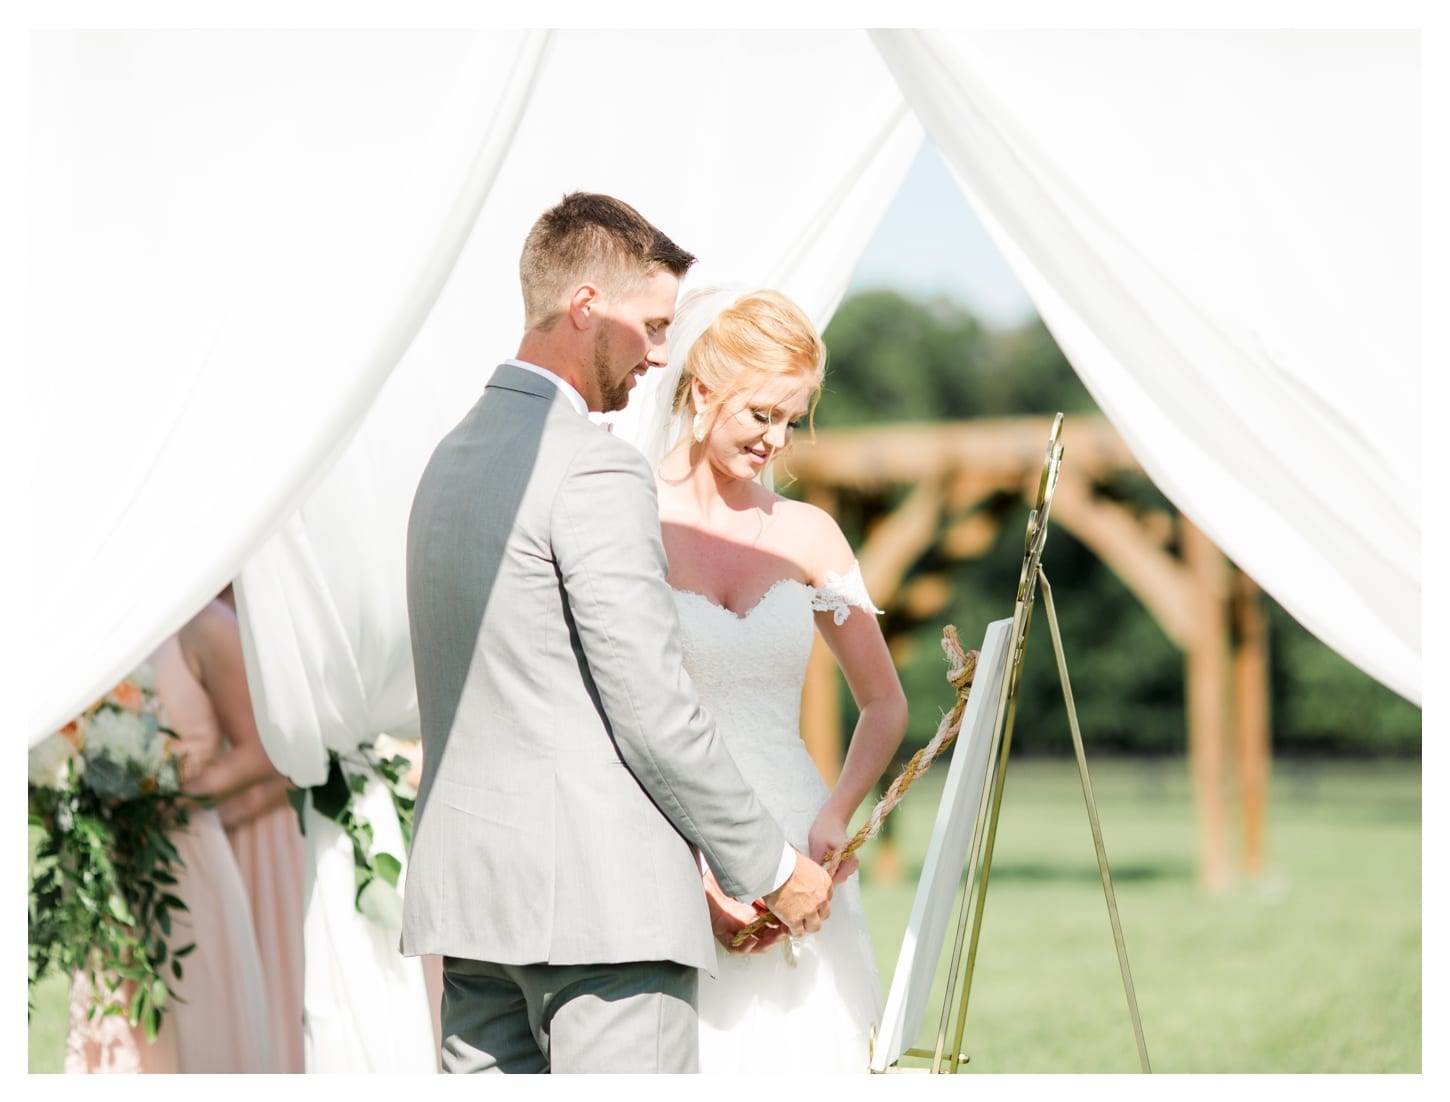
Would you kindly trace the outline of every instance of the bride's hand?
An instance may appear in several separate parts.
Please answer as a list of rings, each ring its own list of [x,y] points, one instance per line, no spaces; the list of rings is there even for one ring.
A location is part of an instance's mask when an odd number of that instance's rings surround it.
[[[787,931],[783,924],[777,923],[763,929],[738,946],[732,944],[734,936],[743,928],[755,920],[765,909],[762,904],[746,905],[725,894],[711,872],[707,870],[702,874],[713,933],[717,941],[732,953],[747,954],[761,952],[772,947]]]
[[[848,843],[847,823],[827,805],[819,814],[808,834],[809,856],[818,863],[824,864],[823,858],[828,854],[839,853]],[[859,868],[859,859],[853,855],[842,861],[833,874],[833,883],[839,884],[843,882]]]

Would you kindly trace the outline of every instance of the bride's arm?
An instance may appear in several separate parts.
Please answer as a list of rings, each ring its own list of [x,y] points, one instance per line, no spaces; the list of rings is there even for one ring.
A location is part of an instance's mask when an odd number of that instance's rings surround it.
[[[818,624],[843,673],[860,713],[837,784],[812,827],[809,840],[811,857],[819,862],[826,851],[838,851],[847,841],[847,827],[854,812],[888,767],[904,735],[907,722],[907,703],[879,626],[870,614],[854,608],[844,624],[835,625],[831,613],[817,613]],[[858,862],[853,856],[838,869],[837,882],[855,870]]]
[[[840,609],[817,611],[816,624],[841,669],[860,713],[837,784],[810,830],[810,856],[818,862],[826,852],[838,851],[846,843],[849,820],[890,764],[907,728],[908,705],[874,610],[855,603]],[[822,511],[811,509],[805,534],[813,563],[811,583],[821,590],[831,579],[848,575],[857,567],[853,553],[834,521]],[[853,857],[842,863],[835,876],[838,882],[854,872],[859,862]]]

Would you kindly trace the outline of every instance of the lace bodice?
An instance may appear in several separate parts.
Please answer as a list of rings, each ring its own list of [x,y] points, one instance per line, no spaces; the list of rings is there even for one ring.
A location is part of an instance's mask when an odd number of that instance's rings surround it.
[[[745,615],[738,615],[697,593],[675,589],[686,666],[702,702],[713,718],[743,775],[798,848],[805,849],[809,829],[828,792],[800,737],[801,691],[815,631],[814,611],[830,611],[837,625],[844,622],[855,606],[873,609],[857,567],[842,577],[831,575],[820,590],[791,578],[777,580]]]
[[[675,590],[686,667],[740,771],[797,850],[808,851],[808,833],[829,792],[799,737],[801,691],[814,636],[816,612],[829,612],[837,625],[872,606],[856,567],[841,579],[831,575],[819,590],[791,578],[778,581],[742,616],[697,593]],[[873,1024],[880,1021],[881,989],[858,887],[853,878],[835,888],[831,916],[818,932],[765,953],[741,956],[720,949],[714,974],[702,974],[698,991],[701,1072],[865,1071]]]

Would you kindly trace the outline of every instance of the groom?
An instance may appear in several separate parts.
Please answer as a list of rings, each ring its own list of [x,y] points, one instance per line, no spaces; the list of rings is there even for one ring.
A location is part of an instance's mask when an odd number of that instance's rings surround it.
[[[659,528],[653,475],[636,449],[595,426],[585,414],[621,409],[636,379],[664,362],[679,280],[694,259],[626,204],[607,196],[575,192],[539,218],[527,237],[520,263],[526,329],[516,358],[498,366],[478,403],[436,448],[418,486],[408,527],[407,592],[424,753],[405,894],[402,952],[444,955],[443,1071],[682,1072],[697,1069],[696,972],[717,960],[694,845],[728,893],[745,900],[761,897],[793,932],[814,931],[829,912],[830,878],[790,846],[738,771],[684,673]]]

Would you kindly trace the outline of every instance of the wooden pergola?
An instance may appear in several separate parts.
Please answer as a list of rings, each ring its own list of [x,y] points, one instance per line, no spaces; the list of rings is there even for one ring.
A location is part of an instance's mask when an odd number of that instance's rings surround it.
[[[1270,757],[1267,628],[1261,593],[1186,516],[1162,511],[1138,512],[1100,492],[1118,473],[1141,469],[1115,430],[1100,415],[1065,418],[1062,434],[1065,452],[1050,518],[1096,554],[1139,599],[1185,656],[1188,755],[1198,822],[1198,878],[1203,889],[1218,893],[1230,884],[1228,817],[1230,768],[1237,782],[1242,829],[1242,870],[1251,877],[1262,873]],[[857,550],[867,587],[878,605],[912,624],[939,616],[951,602],[950,583],[940,575],[921,572],[916,566],[930,550],[953,560],[984,555],[998,537],[998,518],[982,506],[1006,491],[1034,501],[1052,418],[1031,417],[819,431],[813,444],[802,441],[788,461],[802,497],[834,514],[843,492],[866,505],[866,538]],[[828,783],[838,775],[844,751],[835,662],[818,636],[803,692],[803,738]],[[1011,594],[1003,594],[1003,615],[1010,613]]]

